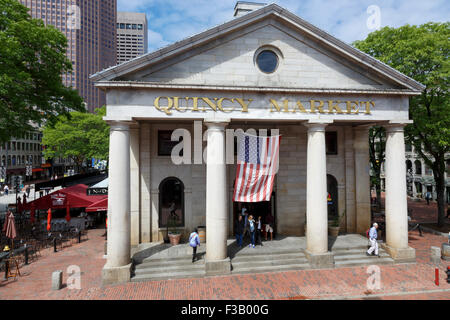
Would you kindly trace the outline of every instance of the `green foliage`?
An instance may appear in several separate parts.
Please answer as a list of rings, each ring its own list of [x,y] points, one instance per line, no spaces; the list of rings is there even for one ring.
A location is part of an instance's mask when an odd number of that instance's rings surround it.
[[[450,115],[449,84],[450,62],[449,58],[450,48],[450,22],[442,23],[430,23],[418,26],[405,25],[399,28],[393,28],[385,27],[368,35],[365,40],[354,42],[354,46],[382,61],[408,76],[420,82],[426,86],[421,95],[410,98],[410,105],[409,114],[414,123],[405,127],[405,135],[408,142],[412,144],[428,166],[432,168],[438,192],[439,224],[443,223],[445,182],[444,178],[445,168],[445,153],[450,152]]]
[[[84,160],[93,158],[106,160],[108,159],[109,145],[109,126],[102,118],[106,113],[106,107],[104,106],[95,110],[95,114],[78,112],[71,112],[70,116],[62,115],[54,125],[46,125],[43,131],[43,136],[42,143],[45,147],[44,152],[44,157],[48,159],[56,157],[72,158],[78,165],[82,164]]]
[[[67,44],[67,40],[63,34],[53,26],[45,26],[41,20],[31,18],[26,7],[15,0],[0,0],[0,131],[0,143],[8,141],[13,137],[19,137],[33,129],[32,122],[39,125],[46,121],[54,122],[58,115],[66,114],[71,110],[83,111],[84,107],[82,99],[74,89],[65,87],[62,81],[61,75],[72,71],[71,63],[65,56]]]

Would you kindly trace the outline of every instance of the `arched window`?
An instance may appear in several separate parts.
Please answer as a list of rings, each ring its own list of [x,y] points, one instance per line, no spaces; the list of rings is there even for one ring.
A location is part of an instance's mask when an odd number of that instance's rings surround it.
[[[411,172],[412,174],[412,162],[410,160],[406,160],[406,168],[408,173]]]
[[[170,177],[165,179],[160,183],[159,188],[159,228],[167,227],[167,223],[169,218],[173,218],[175,222],[177,227],[184,227],[184,185],[180,179],[174,177]]]
[[[335,177],[329,174],[327,174],[327,189],[328,217],[329,219],[333,219],[337,214],[338,216],[338,185],[337,181]]]
[[[2,163],[1,161],[2,166],[6,166],[6,157],[4,154],[2,157]]]
[[[415,172],[417,175],[421,175],[422,173],[422,166],[420,161],[418,160],[417,159],[414,163],[415,167]]]

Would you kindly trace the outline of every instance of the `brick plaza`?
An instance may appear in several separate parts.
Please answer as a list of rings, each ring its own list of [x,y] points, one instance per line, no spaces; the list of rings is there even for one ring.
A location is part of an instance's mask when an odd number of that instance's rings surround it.
[[[416,249],[417,263],[380,266],[381,274],[381,289],[369,291],[366,284],[368,278],[367,267],[358,267],[331,269],[309,270],[210,277],[203,278],[154,281],[106,286],[101,286],[101,271],[105,262],[103,258],[104,240],[104,229],[89,230],[89,240],[63,249],[55,254],[52,248],[42,251],[42,256],[21,269],[22,277],[0,282],[0,300],[88,299],[93,300],[115,299],[126,300],[168,300],[172,299],[183,300],[197,299],[228,300],[249,300],[272,299],[282,300],[307,299],[429,299],[450,299],[450,284],[446,284],[446,276],[443,272],[450,264],[441,260],[439,286],[434,284],[434,266],[430,261],[430,246],[438,246],[448,239],[444,237],[426,233],[421,238],[416,231],[410,233],[409,244]],[[67,268],[72,265],[78,265],[81,270],[81,289],[68,289],[67,284]],[[58,291],[51,291],[51,273],[56,270],[63,270],[63,288]]]

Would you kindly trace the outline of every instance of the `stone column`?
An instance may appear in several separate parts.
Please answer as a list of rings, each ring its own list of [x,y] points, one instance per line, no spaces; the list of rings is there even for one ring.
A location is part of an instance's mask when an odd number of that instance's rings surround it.
[[[325,127],[332,121],[314,121],[310,120],[306,125],[308,127],[307,156],[307,186],[306,190],[307,202],[306,212],[307,230],[306,236],[307,246],[305,253],[311,265],[315,267],[329,267],[333,265],[334,261],[332,253],[328,251],[328,225],[327,202],[326,156],[325,139]]]
[[[355,189],[355,172],[354,167],[355,163],[354,158],[353,129],[350,125],[345,128],[345,188],[346,190],[345,195],[346,223],[346,232],[351,233],[356,233],[356,212]]]
[[[231,272],[231,268],[230,259],[227,255],[228,214],[227,205],[227,184],[225,154],[225,127],[230,120],[205,120],[205,123],[208,128],[206,134],[207,139],[206,176],[206,255],[205,266],[206,274],[210,275],[219,274],[226,274]]]
[[[138,126],[134,128],[130,128],[130,203],[131,229],[130,233],[131,237],[131,246],[137,246],[141,242],[140,239],[141,228],[140,221],[140,170],[139,159],[140,155],[139,144],[139,134],[140,130]]]
[[[139,149],[140,153],[139,160],[140,186],[140,239],[142,243],[147,243],[158,240],[157,238],[153,237],[151,228],[152,224],[151,217],[152,217],[151,204],[151,162],[151,154],[150,150],[151,146],[151,124],[143,122],[140,127],[140,142]]]
[[[358,127],[354,129],[354,150],[355,172],[355,188],[356,210],[356,232],[362,234],[367,230],[371,223],[370,198],[371,200],[370,191],[370,170],[369,147],[369,126],[364,126],[362,127]]]
[[[385,198],[386,244],[383,246],[389,253],[394,260],[401,262],[415,261],[415,249],[408,247],[408,240],[407,202],[407,191],[405,175],[406,170],[405,157],[404,129],[405,123],[392,123],[386,126],[385,174]]]
[[[130,139],[129,124],[122,122],[112,122],[110,125],[109,168],[108,207],[108,220],[107,261],[102,271],[102,280],[103,284],[121,283],[130,281],[130,270],[131,266],[130,259]]]

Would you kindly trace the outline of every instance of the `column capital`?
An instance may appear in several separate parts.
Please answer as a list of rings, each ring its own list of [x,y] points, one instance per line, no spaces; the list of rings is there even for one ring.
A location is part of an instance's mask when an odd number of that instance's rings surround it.
[[[390,120],[387,125],[386,123],[384,126],[387,132],[403,132],[406,125],[414,123],[413,122],[413,120]]]
[[[130,130],[130,126],[134,123],[133,122],[117,121],[113,121],[109,120],[111,121],[107,121],[108,125],[109,125],[111,130],[118,131],[128,131]]]
[[[210,118],[206,118],[204,119],[204,123],[208,128],[208,130],[214,129],[223,131],[225,127],[230,123],[230,119],[220,119]]]
[[[317,119],[312,119],[307,122],[305,122],[302,124],[308,128],[308,131],[315,131],[313,132],[321,131],[325,131],[325,127],[328,125],[333,123],[333,120]]]

